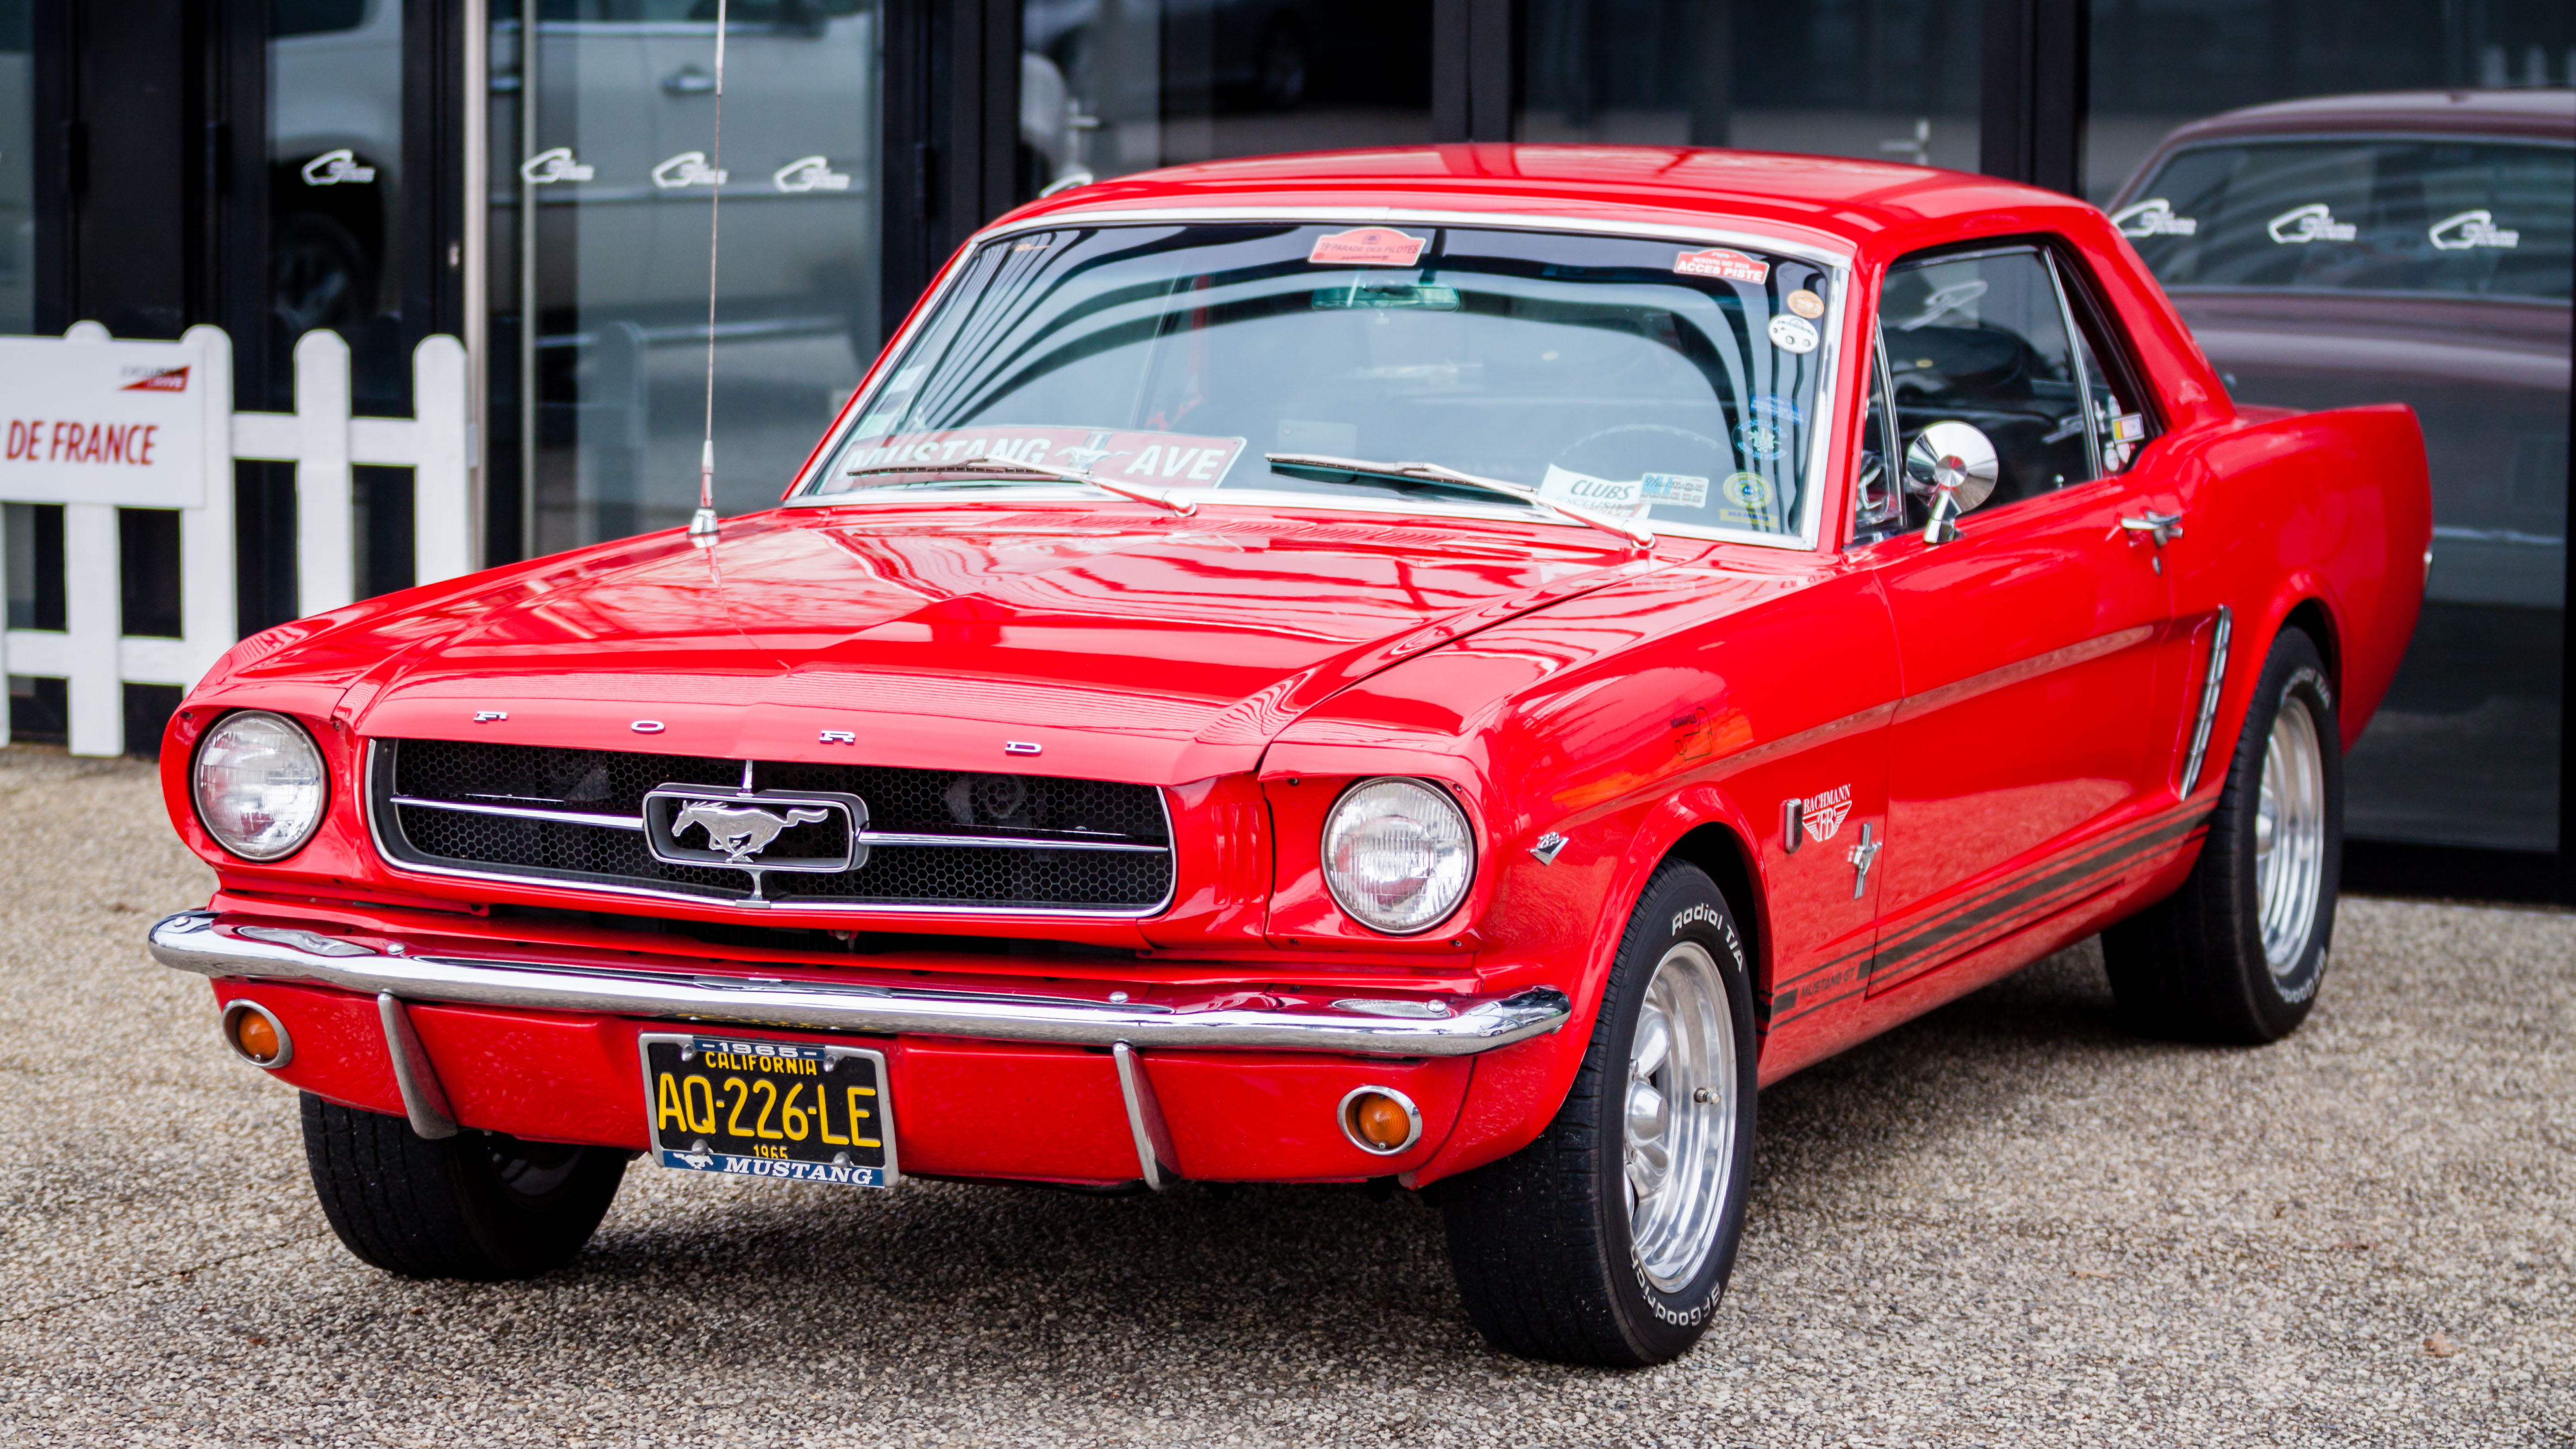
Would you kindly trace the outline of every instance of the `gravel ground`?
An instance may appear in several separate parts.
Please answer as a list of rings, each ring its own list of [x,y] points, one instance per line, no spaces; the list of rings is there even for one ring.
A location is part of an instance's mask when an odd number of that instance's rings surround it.
[[[1100,1200],[1032,1189],[913,1184],[891,1195],[704,1179],[639,1167],[581,1265],[544,1281],[495,1287],[400,1281],[360,1266],[332,1240],[305,1186],[293,1096],[221,1054],[203,984],[150,964],[139,937],[158,912],[201,902],[211,878],[168,837],[148,768],[17,748],[0,759],[0,1431],[14,1443],[1007,1444],[2576,1444],[2575,1196],[2576,915],[2379,902],[2348,902],[2324,1003],[2299,1037],[2263,1051],[2194,1050],[2137,1041],[2117,1030],[2095,950],[2075,949],[1765,1093],[1758,1182],[1735,1289],[1697,1351],[1668,1368],[1620,1375],[1520,1362],[1487,1351],[1459,1314],[1432,1210],[1347,1189],[1253,1189]]]

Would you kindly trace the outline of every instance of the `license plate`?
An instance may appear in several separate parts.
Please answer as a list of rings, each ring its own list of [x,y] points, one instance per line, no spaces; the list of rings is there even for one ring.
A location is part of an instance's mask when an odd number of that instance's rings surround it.
[[[882,1054],[870,1049],[710,1035],[648,1034],[641,1038],[650,1137],[658,1163],[667,1168],[871,1187],[891,1187],[897,1180],[893,1121]]]

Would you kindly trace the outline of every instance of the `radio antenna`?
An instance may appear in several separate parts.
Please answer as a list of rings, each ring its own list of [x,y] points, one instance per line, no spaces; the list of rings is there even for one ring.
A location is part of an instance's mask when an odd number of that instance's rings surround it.
[[[711,189],[704,427],[701,456],[699,501],[688,530],[691,540],[711,544],[719,534],[719,521],[712,500],[713,456],[713,421],[716,357],[716,327],[718,284],[718,250],[721,190],[725,174],[720,163],[728,0],[717,0],[714,64],[714,106],[713,137],[707,170]]]

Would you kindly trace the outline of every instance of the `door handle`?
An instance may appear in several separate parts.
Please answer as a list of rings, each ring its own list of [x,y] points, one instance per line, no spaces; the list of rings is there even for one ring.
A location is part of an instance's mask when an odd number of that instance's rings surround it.
[[[699,95],[713,92],[716,86],[713,76],[694,64],[688,64],[666,76],[660,81],[660,87],[667,95]]]
[[[2145,533],[2150,534],[2160,550],[2170,539],[2184,536],[2180,513],[2161,513],[2151,509],[2136,517],[2122,516],[2112,537],[2117,537],[2123,532],[2131,534]]]

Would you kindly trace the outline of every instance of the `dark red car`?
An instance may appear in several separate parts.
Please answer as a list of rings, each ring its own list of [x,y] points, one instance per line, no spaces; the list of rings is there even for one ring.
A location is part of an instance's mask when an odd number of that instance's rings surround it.
[[[2355,751],[2355,834],[2524,850],[2555,851],[2569,428],[2571,228],[2576,228],[2576,90],[2400,92],[2320,98],[2234,111],[2176,129],[2142,164],[2109,208],[2240,403],[2311,410],[2398,401],[2416,411],[2424,432],[2436,517],[2425,617],[2378,729]]]
[[[1690,1345],[1727,1282],[1742,1222],[1757,1088],[2104,928],[2122,1009],[2157,1032],[2260,1042],[2297,1026],[2323,974],[2338,878],[2340,758],[2385,689],[2417,610],[2428,528],[2419,436],[2403,408],[2243,418],[2136,257],[2094,208],[2020,186],[1899,166],[1724,152],[1493,146],[1283,158],[1126,177],[1022,208],[959,252],[773,511],[502,568],[285,625],[239,645],[184,702],[162,755],[172,822],[221,878],[214,901],[153,928],[158,959],[211,977],[232,1048],[302,1093],[311,1176],[344,1243],[395,1272],[522,1276],[571,1262],[638,1153],[664,1167],[877,1187],[915,1176],[1158,1188],[1179,1181],[1391,1181],[1439,1193],[1468,1314],[1497,1345],[1580,1362],[1654,1363]]]

